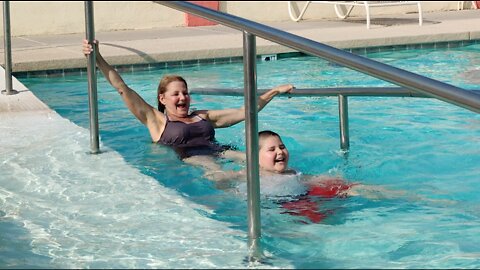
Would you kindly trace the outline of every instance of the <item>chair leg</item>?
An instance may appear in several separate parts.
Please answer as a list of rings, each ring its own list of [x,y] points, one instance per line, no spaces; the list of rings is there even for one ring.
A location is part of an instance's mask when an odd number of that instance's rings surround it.
[[[345,4],[335,4],[334,7],[337,17],[341,19],[346,19],[349,15],[355,6],[354,5],[350,5],[350,8],[349,6],[347,11],[346,7],[349,5]]]
[[[423,16],[421,4],[419,1],[417,4],[418,8],[419,20],[419,26],[422,26],[423,24]]]
[[[293,1],[288,1],[288,9],[290,18],[294,21],[297,22],[301,19],[306,11],[307,8],[311,2],[312,1],[307,1],[305,5],[300,13],[298,17],[295,17],[293,13],[292,3],[291,2]]]
[[[366,23],[367,29],[370,29],[370,13],[368,1],[364,1],[364,5],[366,10]]]

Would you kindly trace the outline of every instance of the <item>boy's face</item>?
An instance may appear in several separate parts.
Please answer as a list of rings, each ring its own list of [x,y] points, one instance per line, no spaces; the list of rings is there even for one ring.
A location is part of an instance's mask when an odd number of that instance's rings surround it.
[[[281,139],[275,136],[270,136],[260,140],[259,143],[260,146],[259,151],[259,164],[261,169],[266,171],[278,173],[283,173],[288,167],[289,153],[286,147],[281,140]]]

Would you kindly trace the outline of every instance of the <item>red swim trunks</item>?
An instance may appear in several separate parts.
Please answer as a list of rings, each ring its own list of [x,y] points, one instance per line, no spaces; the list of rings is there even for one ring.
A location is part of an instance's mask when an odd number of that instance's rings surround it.
[[[333,198],[336,197],[346,197],[346,191],[351,188],[355,184],[347,184],[340,179],[329,179],[310,186],[310,187],[306,195],[301,196],[298,200],[282,203],[282,208],[286,209],[288,210],[283,213],[287,213],[291,215],[307,217],[311,222],[316,223],[320,222],[333,212],[333,210],[329,210],[321,212],[319,208],[318,202],[312,201],[311,197]]]

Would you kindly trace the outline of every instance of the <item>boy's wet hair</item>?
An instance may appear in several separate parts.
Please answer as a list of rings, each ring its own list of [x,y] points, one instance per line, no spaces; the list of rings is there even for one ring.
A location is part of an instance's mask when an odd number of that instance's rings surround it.
[[[258,135],[258,136],[263,138],[264,137],[268,137],[272,136],[281,137],[278,134],[270,130],[263,130],[265,131],[260,131]]]
[[[259,146],[261,149],[261,142],[265,139],[269,137],[276,137],[280,139],[281,141],[281,139],[280,135],[270,130],[263,130],[265,131],[260,131],[258,134],[259,142]]]

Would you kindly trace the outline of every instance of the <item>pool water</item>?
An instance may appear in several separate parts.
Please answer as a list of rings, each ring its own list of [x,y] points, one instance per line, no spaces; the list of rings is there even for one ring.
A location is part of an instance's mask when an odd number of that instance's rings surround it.
[[[87,77],[77,76],[20,79],[33,93],[70,122],[60,118],[54,124],[48,123],[51,134],[45,145],[32,145],[24,154],[13,154],[0,168],[9,175],[0,186],[0,215],[0,228],[7,233],[0,243],[0,262],[7,267],[63,267],[230,268],[246,268],[247,208],[244,195],[220,189],[202,176],[202,170],[180,162],[169,148],[151,143],[149,133],[128,111],[117,94],[102,77],[98,76],[99,119],[102,155],[88,156],[88,114]],[[266,254],[265,264],[258,266],[272,268],[480,268],[480,160],[480,115],[438,100],[423,98],[375,97],[349,97],[350,152],[346,157],[339,150],[338,105],[335,97],[276,97],[259,115],[259,130],[270,129],[280,134],[291,154],[290,165],[303,173],[341,176],[347,180],[406,192],[405,197],[375,200],[362,197],[318,199],[314,202],[327,217],[316,224],[301,216],[289,215],[275,201],[264,198],[262,202],[262,246]],[[366,57],[467,89],[477,89],[480,78],[480,43],[456,48],[412,50],[369,53]],[[393,86],[388,83],[313,57],[299,56],[258,63],[257,83],[259,88],[268,88],[290,82],[299,88],[362,86]],[[123,80],[154,106],[158,81],[164,74],[180,74],[188,81],[190,88],[243,88],[243,67],[242,63],[198,65],[122,73]],[[243,106],[243,97],[224,97],[192,94],[194,108],[217,109]],[[241,123],[229,128],[216,130],[218,141],[245,149],[245,125]],[[25,128],[36,134],[38,123],[35,119]],[[16,180],[32,188],[29,192],[15,186]],[[38,159],[47,159],[50,167],[44,169]],[[225,168],[237,168],[232,163],[225,163]],[[73,126],[66,131],[61,125]],[[122,170],[126,163],[132,169]]]

